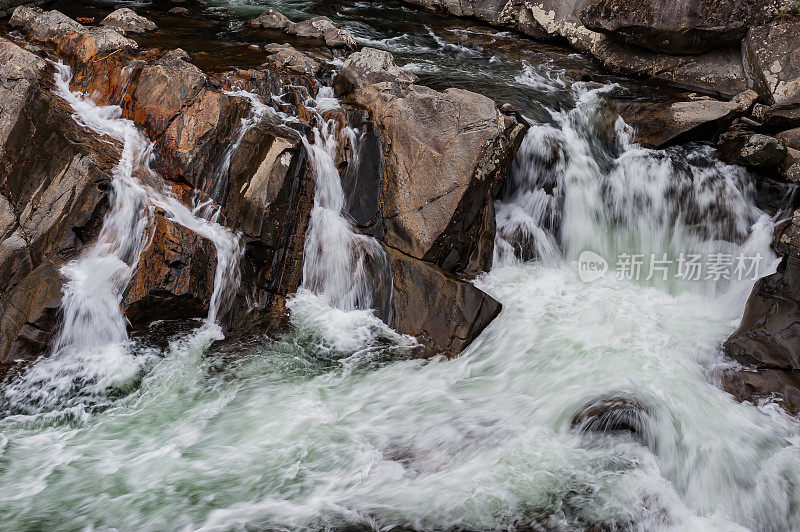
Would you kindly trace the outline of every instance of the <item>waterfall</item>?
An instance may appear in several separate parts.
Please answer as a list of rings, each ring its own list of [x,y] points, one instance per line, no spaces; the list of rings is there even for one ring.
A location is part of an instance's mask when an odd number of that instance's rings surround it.
[[[172,195],[163,181],[150,167],[153,145],[130,120],[121,118],[122,110],[117,106],[98,106],[86,97],[70,90],[71,69],[58,62],[55,93],[73,107],[75,120],[100,135],[122,142],[121,158],[114,169],[110,194],[111,206],[96,242],[60,270],[66,279],[61,307],[62,325],[54,342],[51,354],[34,364],[3,390],[7,402],[23,410],[49,409],[80,404],[102,394],[110,388],[123,385],[139,374],[145,358],[133,355],[127,333],[127,323],[120,304],[144,244],[150,216],[155,207],[161,207],[172,221],[186,227],[211,240],[216,247],[217,261],[213,292],[206,321],[208,327],[219,330],[215,323],[228,308],[239,281],[238,263],[241,252],[238,236],[210,219],[199,216]],[[145,176],[147,183],[139,180],[136,175]]]
[[[534,124],[527,134],[515,160],[503,196],[497,203],[496,266],[506,266],[535,258],[553,266],[563,260],[577,261],[584,252],[596,253],[613,268],[623,257],[639,256],[645,269],[651,259],[667,269],[652,278],[639,281],[673,291],[691,287],[721,293],[731,285],[726,282],[688,284],[674,280],[680,256],[736,256],[755,227],[764,227],[766,231],[754,231],[759,235],[765,234],[775,223],[755,206],[753,181],[744,169],[722,163],[715,158],[711,147],[703,146],[679,147],[664,150],[644,149],[633,142],[631,129],[605,107],[604,95],[616,87],[612,85],[591,89],[580,83],[572,87],[576,106],[568,111],[549,110],[554,122],[550,124]],[[765,253],[762,274],[768,269],[769,244],[759,247]]]
[[[355,232],[352,225],[345,216],[345,197],[340,176],[334,161],[339,143],[335,122],[318,116],[319,125],[313,129],[313,142],[302,139],[313,164],[315,181],[315,196],[304,248],[303,287],[326,298],[329,304],[342,310],[367,309],[375,308],[387,286],[391,286],[389,263],[384,248],[376,239]],[[353,144],[358,136],[347,126],[342,133],[343,140],[351,143],[351,154],[357,151]]]

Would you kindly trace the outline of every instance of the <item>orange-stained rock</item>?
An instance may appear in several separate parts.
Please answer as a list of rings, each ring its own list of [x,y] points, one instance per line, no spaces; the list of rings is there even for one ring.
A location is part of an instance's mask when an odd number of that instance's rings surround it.
[[[201,93],[207,81],[207,76],[194,65],[188,62],[189,56],[184,50],[177,49],[167,53],[160,59],[143,67],[139,76],[130,101],[125,104],[126,115],[146,130],[151,139],[159,137],[167,128],[172,120]]]
[[[135,326],[155,320],[199,318],[207,314],[213,290],[216,265],[216,250],[212,241],[167,219],[162,212],[157,212],[153,219],[152,239],[142,253],[131,281],[124,295],[122,304],[127,318]]]

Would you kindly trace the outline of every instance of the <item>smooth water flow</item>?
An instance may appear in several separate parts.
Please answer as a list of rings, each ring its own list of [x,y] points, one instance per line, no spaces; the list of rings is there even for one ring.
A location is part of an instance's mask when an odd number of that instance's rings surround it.
[[[153,146],[130,120],[121,118],[122,110],[117,106],[98,106],[85,96],[70,90],[71,69],[59,62],[57,71],[55,93],[72,106],[75,120],[98,134],[121,142],[122,150],[119,162],[112,172],[111,206],[95,244],[79,257],[64,266],[61,272],[66,279],[61,307],[62,323],[51,355],[39,361],[3,390],[4,399],[15,409],[36,411],[94,403],[96,396],[103,396],[110,390],[125,386],[139,374],[147,359],[132,352],[120,303],[146,240],[150,216],[155,207],[161,207],[170,219],[212,240],[216,247],[218,259],[213,293],[206,322],[214,329],[218,318],[228,306],[238,283],[238,261],[241,251],[237,237],[224,227],[196,215],[169,192],[161,178],[150,169]]]
[[[390,277],[388,262],[385,251],[380,243],[373,238],[355,232],[351,224],[345,217],[345,197],[340,176],[334,161],[340,143],[351,142],[351,153],[356,151],[352,145],[356,140],[356,133],[348,127],[342,132],[342,136],[337,135],[336,126],[333,120],[325,120],[318,116],[319,126],[313,129],[313,143],[304,138],[304,144],[313,164],[315,181],[315,197],[304,248],[303,286],[315,293],[323,295],[332,306],[344,310],[366,309],[375,308]]]
[[[237,238],[133,177],[127,190],[115,181],[114,205],[96,248],[71,264],[68,304],[87,320],[90,335],[59,340],[65,353],[42,360],[6,389],[0,428],[0,518],[8,529],[284,530],[430,530],[794,530],[800,528],[800,426],[774,403],[740,404],[714,384],[723,361],[718,346],[738,324],[754,275],[708,275],[712,256],[762,257],[756,276],[768,273],[776,260],[769,247],[774,222],[754,207],[752,180],[743,170],[720,163],[711,149],[699,145],[651,151],[632,144],[629,130],[603,102],[619,88],[570,84],[563,69],[508,58],[492,62],[493,50],[457,36],[463,28],[408,23],[401,31],[370,30],[375,19],[398,20],[427,16],[392,4],[355,2],[325,12],[354,31],[361,42],[404,49],[419,71],[438,69],[447,82],[463,72],[462,85],[498,88],[526,102],[532,124],[498,204],[496,266],[474,282],[504,304],[502,313],[459,358],[422,361],[408,357],[415,340],[396,334],[375,316],[374,266],[386,257],[348,221],[336,154],[342,141],[359,137],[322,120],[307,145],[318,186],[305,248],[304,286],[290,302],[292,326],[284,335],[247,345],[208,347],[219,334],[210,325],[192,334],[174,336],[165,350],[139,346],[116,327],[118,314],[91,310],[113,306],[142,244],[143,226],[135,213],[161,206],[177,221],[213,239],[221,257],[209,321],[223,313],[229,287],[236,285]],[[602,399],[623,397],[642,405],[640,434],[584,432],[573,427],[574,414]],[[117,112],[63,92],[80,120],[99,133],[106,127],[127,131]],[[127,164],[146,168],[150,145],[131,129]],[[680,256],[698,255],[704,268],[699,278],[682,276]],[[617,275],[618,266],[641,255],[641,275]],[[590,280],[585,277],[585,252],[608,271]],[[315,2],[271,2],[298,17]],[[102,278],[85,275],[89,257],[100,258]],[[669,261],[649,280],[650,258]],[[90,281],[98,302],[86,301]],[[242,9],[256,10],[252,2],[233,2]],[[335,106],[327,91],[317,102]],[[96,354],[79,355],[84,341]],[[497,34],[492,46],[511,38]]]

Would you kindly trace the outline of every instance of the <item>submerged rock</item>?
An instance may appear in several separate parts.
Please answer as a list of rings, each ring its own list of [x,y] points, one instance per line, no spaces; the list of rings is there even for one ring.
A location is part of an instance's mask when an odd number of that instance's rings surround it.
[[[647,420],[649,416],[648,408],[634,398],[620,396],[601,398],[591,401],[573,416],[571,426],[585,432],[609,433],[622,432],[628,432],[634,435],[643,436],[647,430]]]
[[[104,26],[108,26],[125,33],[143,33],[156,30],[156,24],[146,18],[139,15],[129,8],[120,8],[109,14],[100,24]]]
[[[213,241],[167,219],[163,212],[155,214],[152,224],[152,236],[146,248],[142,251],[134,273],[121,303],[129,322],[135,326],[149,323],[155,320],[188,319],[206,317],[214,287],[214,279],[217,260],[215,247]]]

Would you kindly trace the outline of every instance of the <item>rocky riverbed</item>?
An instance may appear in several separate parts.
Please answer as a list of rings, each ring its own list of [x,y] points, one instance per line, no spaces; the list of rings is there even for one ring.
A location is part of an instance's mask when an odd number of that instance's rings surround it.
[[[728,526],[791,528],[799,523],[791,486],[800,481],[795,418],[800,409],[796,329],[800,320],[797,289],[800,163],[800,49],[794,3],[630,2],[599,0],[561,3],[475,0],[470,2],[291,3],[159,2],[121,7],[91,1],[0,6],[0,266],[0,482],[15,493],[0,500],[12,528],[51,525],[71,496],[100,499],[90,482],[99,483],[113,513],[87,501],[66,513],[65,528],[295,527],[440,529]],[[206,426],[213,439],[168,434],[170,422],[153,421],[154,438],[131,451],[107,448],[128,471],[111,474],[112,482],[143,484],[115,489],[96,479],[103,467],[86,454],[112,433],[127,408],[136,428],[162,407]],[[47,473],[53,442],[33,455],[39,430],[60,434],[86,475],[64,464],[58,479]],[[612,269],[638,256],[651,275],[619,270],[583,283],[586,251]],[[158,508],[181,508],[177,519],[146,507],[143,485],[182,482],[191,495],[160,492]],[[487,477],[488,497],[452,482],[475,475],[475,465],[513,479],[511,489]],[[685,256],[729,261],[729,271],[685,277]],[[159,440],[184,449],[181,458],[136,468],[136,458],[164,448]],[[240,463],[221,468],[214,445],[230,446]],[[213,468],[214,489],[180,469]],[[705,464],[696,444],[712,434],[716,448]],[[334,409],[328,425],[341,439],[307,416]],[[254,467],[266,455],[271,469],[253,477],[239,466]],[[26,492],[24,469],[33,470],[41,489]],[[744,275],[737,267],[756,256],[759,264]],[[449,485],[461,503],[438,497]],[[518,461],[508,441],[528,449]],[[627,488],[607,476],[623,470]],[[241,481],[253,494],[229,487]],[[196,399],[180,399],[185,386]]]

